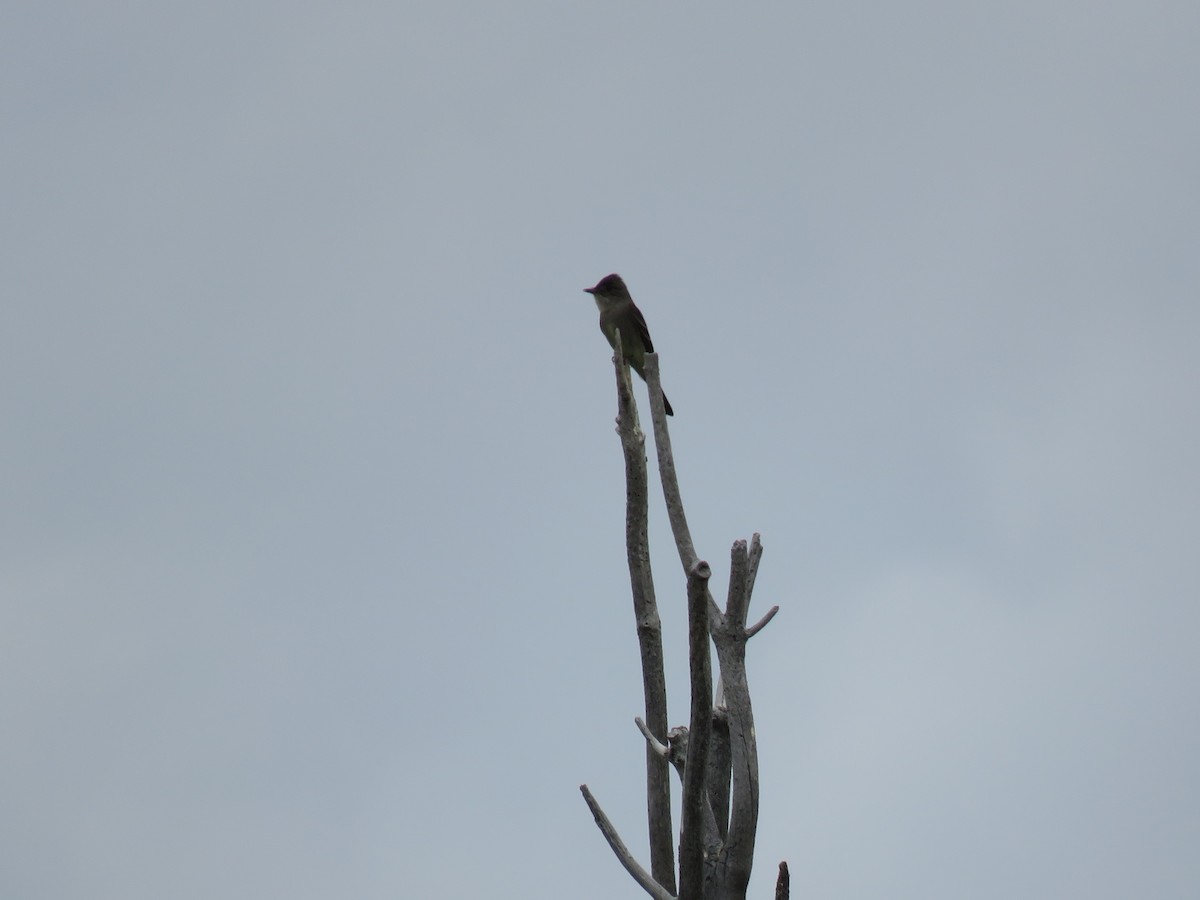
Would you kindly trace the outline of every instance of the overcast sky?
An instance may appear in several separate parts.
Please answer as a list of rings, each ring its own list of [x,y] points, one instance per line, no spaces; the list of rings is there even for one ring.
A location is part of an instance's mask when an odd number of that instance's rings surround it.
[[[3,109],[0,302],[0,896],[21,900],[637,897],[577,793],[586,781],[637,855],[645,859],[640,677],[623,544],[624,490],[610,355],[584,287],[619,271],[648,319],[675,412],[671,434],[694,537],[722,596],[731,542],[760,531],[766,549],[750,617],[783,607],[749,649],[763,792],[753,896],[770,897],[778,860],[789,860],[797,898],[1194,898],[1200,894],[1200,478],[1200,55],[1200,7],[1189,2],[831,3],[217,3],[22,3],[0,13],[0,101]],[[650,536],[667,639],[672,724],[687,719],[684,583],[658,493]]]

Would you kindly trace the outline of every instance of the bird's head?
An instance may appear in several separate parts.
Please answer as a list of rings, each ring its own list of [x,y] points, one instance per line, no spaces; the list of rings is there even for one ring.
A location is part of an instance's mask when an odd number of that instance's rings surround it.
[[[592,294],[599,305],[604,301],[612,302],[630,299],[630,295],[622,278],[618,274],[614,273],[603,278],[593,287],[584,289],[587,293]]]

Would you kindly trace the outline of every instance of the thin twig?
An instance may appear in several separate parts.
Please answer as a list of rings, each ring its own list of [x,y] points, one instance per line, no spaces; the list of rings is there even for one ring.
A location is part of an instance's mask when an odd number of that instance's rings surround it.
[[[754,626],[747,628],[746,635],[747,639],[751,638],[764,628],[774,617],[778,612],[780,608],[778,605],[774,605]]]
[[[618,860],[644,890],[657,900],[675,900],[674,895],[655,881],[651,875],[634,858],[586,785],[579,786],[584,798],[597,824]]]
[[[649,748],[657,755],[665,759],[669,760],[670,756],[670,746],[661,742],[653,735],[641,717],[635,717],[635,723],[645,739]]]

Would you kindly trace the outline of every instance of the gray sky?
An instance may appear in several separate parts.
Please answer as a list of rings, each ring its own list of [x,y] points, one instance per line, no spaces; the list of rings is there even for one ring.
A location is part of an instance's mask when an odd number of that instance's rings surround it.
[[[584,287],[618,270],[648,317],[675,412],[671,430],[694,536],[722,591],[731,541],[761,531],[766,549],[752,613],[784,607],[750,652],[764,787],[753,895],[769,897],[777,861],[789,860],[796,896],[820,898],[1194,898],[1200,890],[1200,653],[1198,343],[1200,271],[1200,6],[1039,1],[1035,3],[599,4],[19,4],[2,13],[0,91],[4,114],[0,490],[0,895],[24,899],[640,896],[598,834],[576,788],[587,781],[638,855],[645,858],[639,675],[623,547],[623,482],[609,354]],[[657,497],[651,533],[668,643],[673,723],[686,719],[683,581]]]

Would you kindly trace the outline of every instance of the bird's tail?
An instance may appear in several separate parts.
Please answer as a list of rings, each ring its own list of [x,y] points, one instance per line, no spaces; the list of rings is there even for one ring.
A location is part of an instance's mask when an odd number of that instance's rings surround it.
[[[673,416],[673,410],[671,405],[664,392],[663,393],[663,400],[665,411],[668,416]],[[644,366],[633,365],[631,360],[632,369],[633,368],[644,382],[646,381],[644,370]]]

